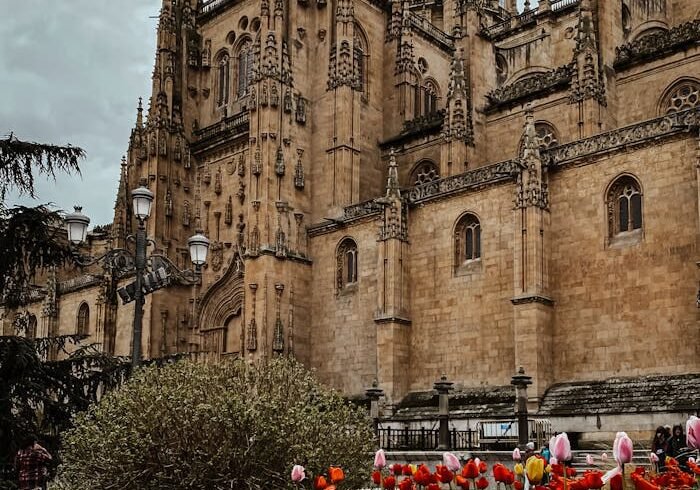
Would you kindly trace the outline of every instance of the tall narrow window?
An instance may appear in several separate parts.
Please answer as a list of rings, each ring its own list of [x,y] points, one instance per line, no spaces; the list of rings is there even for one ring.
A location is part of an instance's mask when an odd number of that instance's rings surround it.
[[[353,55],[354,73],[356,77],[355,85],[355,89],[361,92],[365,98],[368,97],[368,68],[367,70],[369,52],[367,39],[359,25],[355,24],[353,44]]]
[[[225,52],[221,52],[216,59],[218,73],[217,80],[217,106],[223,106],[228,103],[230,68],[229,55]]]
[[[77,335],[89,335],[89,306],[83,302],[79,307],[78,311],[77,320]]]
[[[243,97],[247,95],[248,87],[252,79],[252,70],[253,60],[252,43],[250,40],[246,40],[240,47],[237,57],[237,97]]]
[[[35,339],[37,334],[37,319],[35,315],[31,314],[28,319],[26,333],[26,337],[31,339]]]
[[[634,177],[627,175],[623,175],[613,182],[609,189],[607,196],[607,209],[609,229],[609,237],[612,238],[619,235],[641,230],[643,225],[642,206],[642,197],[641,188],[638,182]]]
[[[455,231],[455,267],[459,268],[464,265],[481,258],[481,233],[480,222],[477,216],[471,213],[466,213],[458,222]]]
[[[438,112],[438,104],[439,90],[436,83],[432,80],[428,80],[424,87],[424,115],[429,115]]]
[[[337,265],[336,280],[338,291],[342,290],[348,286],[355,284],[358,280],[358,251],[356,243],[352,238],[345,238],[338,246],[336,259]]]

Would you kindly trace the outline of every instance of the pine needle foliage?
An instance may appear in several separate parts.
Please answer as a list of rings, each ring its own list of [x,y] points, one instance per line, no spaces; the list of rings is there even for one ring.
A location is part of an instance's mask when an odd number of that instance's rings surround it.
[[[17,442],[28,433],[41,434],[43,438],[49,438],[72,426],[72,419],[76,413],[86,410],[90,404],[95,403],[104,392],[120,384],[130,372],[130,365],[126,360],[105,355],[92,346],[80,346],[83,336],[63,335],[49,338],[31,339],[19,336],[0,336],[0,463],[9,463],[17,449]],[[50,351],[61,352],[68,357],[57,361],[46,361],[42,358]]]
[[[304,464],[308,476],[327,472],[330,465],[342,466],[347,478],[342,488],[361,488],[368,482],[374,438],[366,410],[350,404],[338,393],[323,386],[300,364],[286,357],[252,364],[242,361],[232,361],[217,365],[208,365],[185,360],[161,367],[150,367],[139,370],[122,386],[106,395],[101,402],[76,418],[75,427],[63,437],[63,464],[59,472],[58,488],[77,490],[98,488],[107,489],[179,490],[184,489],[237,489],[242,490],[291,489],[290,473],[294,464]]]
[[[34,198],[34,172],[55,178],[57,172],[74,173],[80,173],[78,161],[86,156],[83,149],[69,145],[63,146],[23,141],[18,139],[12,133],[5,138],[0,140],[0,200],[4,200],[8,189],[15,189],[21,194],[27,194]]]
[[[13,308],[24,304],[28,301],[33,280],[37,272],[56,266],[61,267],[71,262],[72,254],[67,241],[63,238],[59,213],[43,206],[33,207],[17,206],[10,209],[0,208],[0,298],[6,307]]]

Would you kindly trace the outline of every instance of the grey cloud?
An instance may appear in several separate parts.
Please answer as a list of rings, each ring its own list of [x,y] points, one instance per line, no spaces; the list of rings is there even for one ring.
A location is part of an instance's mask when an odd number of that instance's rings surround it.
[[[59,209],[70,209],[73,204],[81,203],[94,224],[111,222],[121,156],[126,150],[129,132],[134,122],[138,96],[150,96],[150,78],[155,50],[155,19],[149,17],[158,15],[161,0],[65,0],[58,2],[43,0],[26,0],[22,2],[0,0],[0,11],[9,12],[0,25],[0,135],[13,131],[22,139],[81,146],[87,151],[87,158],[82,165],[82,176],[59,176],[56,182],[39,180],[36,184],[40,202],[54,202]],[[15,196],[8,199],[8,204],[31,202]]]

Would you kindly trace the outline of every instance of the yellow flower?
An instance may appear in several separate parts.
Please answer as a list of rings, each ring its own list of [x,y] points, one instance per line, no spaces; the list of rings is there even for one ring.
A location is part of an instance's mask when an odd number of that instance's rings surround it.
[[[530,457],[526,463],[526,472],[529,482],[535,484],[539,484],[543,478],[544,470],[544,461],[537,457]]]
[[[410,474],[415,475],[417,470],[417,466],[415,464],[411,464],[409,465],[411,472],[412,473]]]
[[[519,475],[523,475],[524,469],[522,464],[520,463],[518,463],[514,465],[514,470],[515,474]]]
[[[551,465],[547,465],[545,469],[545,472],[548,474],[550,474],[552,470],[552,469]]]

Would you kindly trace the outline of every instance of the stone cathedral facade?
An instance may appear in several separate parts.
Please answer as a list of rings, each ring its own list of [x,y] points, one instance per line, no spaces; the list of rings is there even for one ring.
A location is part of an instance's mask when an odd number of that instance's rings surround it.
[[[188,267],[187,240],[199,228],[213,241],[200,287],[173,286],[147,297],[143,353],[151,358],[193,351],[206,358],[294,356],[316,369],[321,380],[359,398],[376,378],[389,407],[410,406],[444,374],[460,393],[505,393],[479,416],[512,413],[510,378],[521,365],[533,379],[529,401],[544,414],[564,416],[576,389],[642,390],[653,385],[678,386],[686,395],[653,406],[649,412],[693,412],[700,404],[700,317],[697,305],[700,222],[700,6],[696,0],[544,0],[519,12],[513,0],[175,0],[164,0],[160,15],[151,96],[146,110],[140,104],[122,168],[113,224],[92,235],[92,250],[124,245],[134,226],[128,192],[143,182],[157,195],[147,227],[158,249],[183,268]],[[39,334],[82,331],[112,353],[129,354],[133,306],[118,304],[113,288],[126,280],[101,269],[81,272],[56,271],[37,291],[33,312]],[[590,413],[614,415],[626,409],[599,403]],[[641,412],[645,401],[632,403]]]

